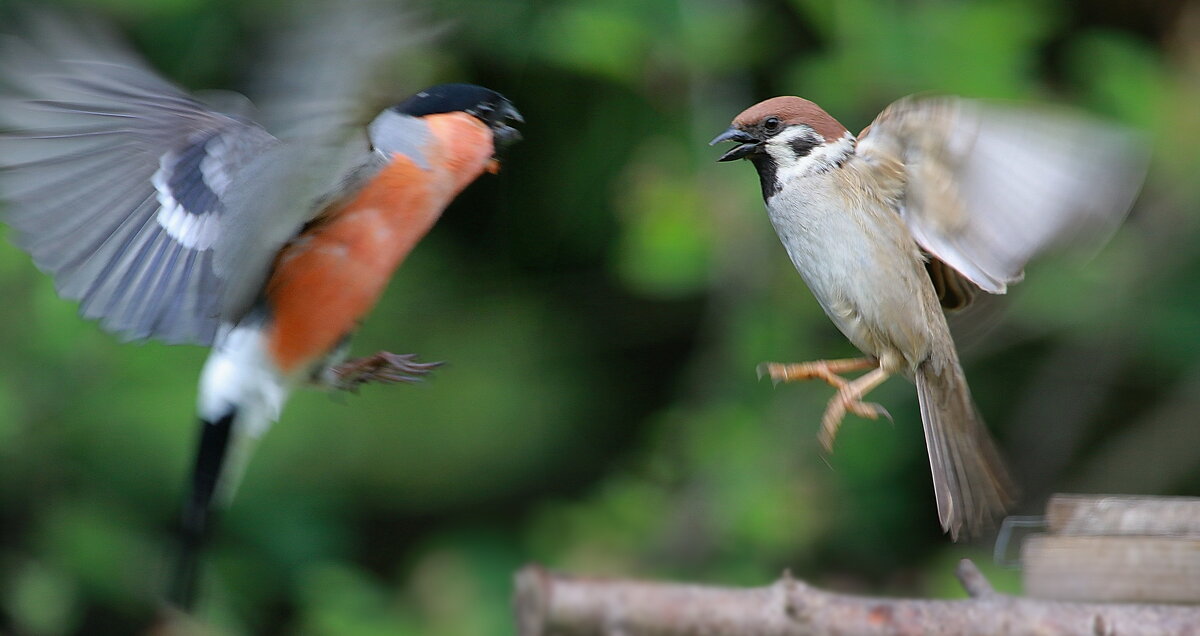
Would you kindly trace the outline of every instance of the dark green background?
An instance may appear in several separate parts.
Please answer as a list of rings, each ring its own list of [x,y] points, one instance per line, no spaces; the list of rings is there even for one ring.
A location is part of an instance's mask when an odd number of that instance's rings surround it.
[[[1039,512],[1047,494],[1061,491],[1194,494],[1200,484],[1200,181],[1200,13],[1169,2],[891,2],[882,0],[696,1],[446,0],[432,8],[429,20],[451,26],[419,63],[427,81],[481,82],[510,96],[529,121],[499,177],[485,177],[458,200],[400,271],[355,343],[356,353],[384,348],[450,362],[422,387],[368,387],[359,397],[298,393],[260,446],[213,548],[200,618],[219,633],[332,635],[505,633],[510,630],[510,577],[527,561],[580,573],[758,586],[789,568],[799,577],[840,590],[936,597],[961,595],[951,577],[957,559],[975,557],[1003,590],[1018,590],[1019,573],[988,566],[991,544],[952,545],[938,528],[913,388],[896,378],[875,394],[895,417],[895,425],[848,419],[832,457],[823,457],[814,437],[830,389],[818,384],[773,388],[753,374],[758,361],[843,357],[854,352],[812,301],[769,227],[750,165],[718,165],[707,143],[742,107],[779,93],[809,96],[855,131],[894,98],[920,90],[1069,103],[1145,130],[1157,152],[1148,186],[1129,222],[1102,251],[1041,259],[1011,293],[955,321],[969,379],[1025,493],[1020,512]],[[170,526],[192,450],[194,390],[205,352],[199,348],[123,345],[79,317],[21,252],[4,241],[0,255],[0,632],[19,634],[128,634],[148,624],[171,538]],[[270,35],[288,5],[264,0],[98,0],[89,3],[119,25],[158,69],[188,88],[241,88],[254,42]]]

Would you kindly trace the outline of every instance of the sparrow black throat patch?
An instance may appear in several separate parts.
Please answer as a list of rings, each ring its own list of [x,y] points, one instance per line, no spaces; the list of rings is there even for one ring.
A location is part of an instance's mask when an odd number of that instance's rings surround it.
[[[781,190],[781,185],[777,177],[777,166],[774,160],[768,155],[764,153],[750,156],[749,159],[754,166],[760,178],[760,184],[764,201],[767,201]]]

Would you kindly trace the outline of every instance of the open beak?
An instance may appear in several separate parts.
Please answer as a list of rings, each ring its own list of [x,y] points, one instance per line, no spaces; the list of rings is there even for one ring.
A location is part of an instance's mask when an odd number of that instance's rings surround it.
[[[732,126],[709,142],[709,146],[723,142],[732,141],[739,144],[718,158],[718,163],[740,159],[761,151],[763,141],[736,127]]]
[[[524,119],[512,104],[505,100],[494,110],[486,115],[485,119],[493,131],[493,136],[497,147],[504,147],[520,140],[522,136],[518,130],[508,123],[524,123]]]

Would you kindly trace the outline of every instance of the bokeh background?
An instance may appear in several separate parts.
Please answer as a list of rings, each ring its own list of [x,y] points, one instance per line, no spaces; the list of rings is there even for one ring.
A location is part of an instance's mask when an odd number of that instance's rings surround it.
[[[1103,249],[1042,258],[1013,292],[955,320],[968,378],[1025,494],[1019,512],[1036,513],[1052,492],[1195,494],[1200,488],[1200,149],[1200,4],[1168,1],[610,0],[440,0],[424,14],[443,34],[407,61],[413,83],[468,80],[498,89],[518,104],[528,122],[502,173],[474,184],[406,263],[356,341],[355,352],[388,349],[450,362],[423,386],[369,387],[359,395],[298,394],[261,444],[213,545],[199,619],[217,634],[493,634],[510,632],[511,575],[528,561],[575,573],[763,585],[784,571],[837,590],[936,597],[961,596],[951,576],[956,560],[973,556],[1005,591],[1019,591],[1019,574],[990,564],[990,542],[954,545],[939,532],[913,388],[898,378],[876,392],[896,424],[847,420],[833,456],[823,457],[814,437],[830,389],[819,384],[773,387],[753,374],[759,361],[843,357],[854,352],[818,309],[771,232],[750,165],[718,165],[706,142],[746,105],[777,94],[803,94],[857,131],[894,98],[920,91],[1066,103],[1144,130],[1156,150],[1148,186],[1128,222]],[[171,526],[193,447],[193,394],[205,351],[197,348],[122,344],[78,316],[22,253],[4,240],[0,258],[0,632],[24,635],[138,633],[150,623],[171,543]],[[188,89],[243,89],[263,42],[277,36],[292,4],[265,0],[96,0],[65,5],[105,15],[163,73]]]

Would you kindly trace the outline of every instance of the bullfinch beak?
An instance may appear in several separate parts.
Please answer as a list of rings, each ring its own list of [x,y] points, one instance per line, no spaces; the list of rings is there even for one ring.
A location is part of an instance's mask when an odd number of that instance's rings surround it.
[[[492,130],[496,149],[502,149],[522,139],[520,132],[508,123],[524,123],[524,119],[514,106],[508,100],[504,100],[494,107],[485,105],[475,111],[467,111],[487,123]]]
[[[485,171],[495,172],[495,151],[521,138],[511,124],[523,122],[513,103],[491,89],[469,84],[434,85],[381,112],[363,132],[353,122],[352,108],[311,109],[328,98],[323,92],[310,98],[311,113],[278,137],[245,115],[221,112],[187,94],[114,45],[87,40],[90,33],[47,15],[48,32],[31,31],[29,46],[0,47],[0,197],[17,239],[41,268],[55,276],[61,295],[80,301],[83,314],[125,338],[208,345],[213,349],[201,374],[198,401],[199,437],[180,522],[180,552],[167,600],[185,611],[194,605],[200,554],[217,511],[231,500],[251,446],[279,417],[292,390],[311,385],[351,392],[363,384],[417,382],[438,365],[387,352],[347,361],[348,340],[387,287],[389,279],[457,195]],[[357,59],[351,49],[337,54]]]

